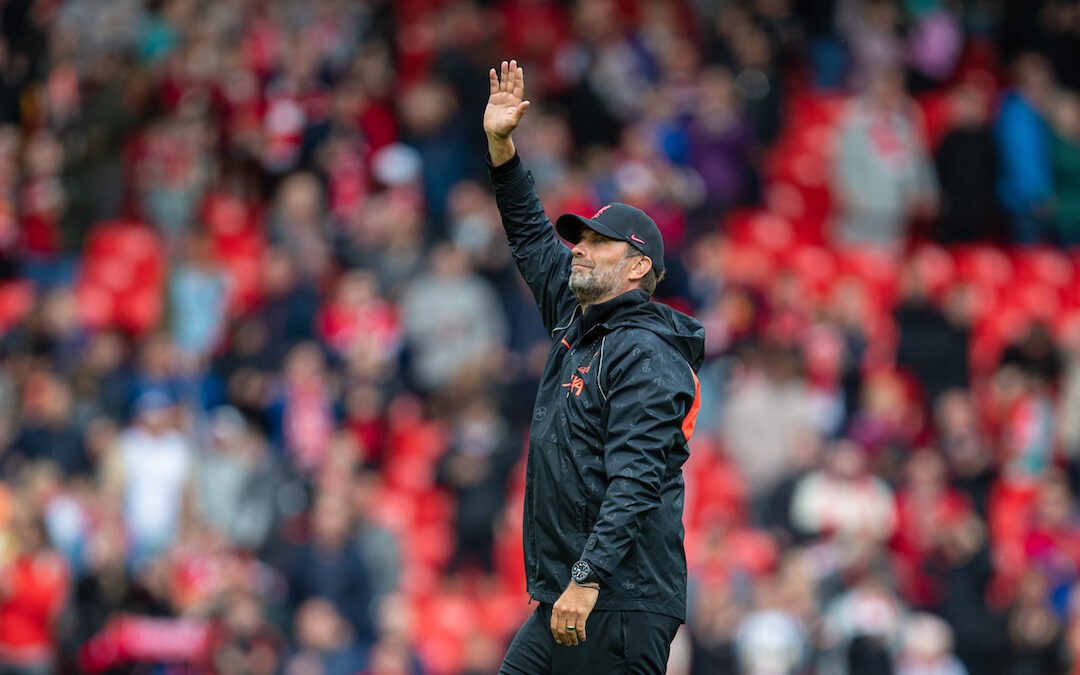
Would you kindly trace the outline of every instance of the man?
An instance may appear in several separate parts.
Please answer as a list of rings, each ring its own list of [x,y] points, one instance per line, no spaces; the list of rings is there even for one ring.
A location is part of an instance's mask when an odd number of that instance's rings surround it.
[[[703,358],[704,330],[696,320],[649,300],[663,273],[663,242],[657,226],[644,212],[621,203],[605,206],[590,220],[569,213],[559,218],[555,229],[575,246],[570,250],[558,241],[510,137],[526,110],[523,70],[513,60],[490,72],[490,96],[483,120],[496,199],[517,265],[533,292],[552,342],[535,404],[529,445],[523,533],[528,591],[540,604],[512,642],[500,672],[509,675],[549,673],[665,673],[671,639],[686,616],[686,568],[681,517],[684,492],[682,471],[699,404],[698,369]]]

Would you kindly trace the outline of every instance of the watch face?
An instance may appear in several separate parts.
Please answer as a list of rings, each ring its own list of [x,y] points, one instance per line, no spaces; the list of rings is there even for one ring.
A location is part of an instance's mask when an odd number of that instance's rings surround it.
[[[571,573],[573,580],[580,583],[585,581],[589,577],[591,570],[589,564],[584,561],[578,561],[571,567]]]

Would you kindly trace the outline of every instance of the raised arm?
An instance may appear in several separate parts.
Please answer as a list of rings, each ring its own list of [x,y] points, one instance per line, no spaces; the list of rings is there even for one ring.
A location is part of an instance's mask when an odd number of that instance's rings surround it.
[[[531,102],[523,100],[524,90],[524,69],[518,66],[516,60],[501,62],[501,76],[493,67],[489,71],[490,91],[489,100],[484,113],[483,127],[488,140],[488,144],[492,165],[499,166],[514,157],[515,149],[511,136]]]
[[[533,293],[548,332],[554,336],[559,326],[565,327],[576,306],[576,300],[567,285],[571,259],[570,250],[557,239],[554,229],[534,189],[532,176],[525,169],[517,155],[511,136],[529,105],[524,98],[524,73],[515,61],[502,61],[500,74],[494,69],[489,70],[490,96],[484,115],[483,126],[487,137],[491,164],[490,175],[503,225],[517,266]]]

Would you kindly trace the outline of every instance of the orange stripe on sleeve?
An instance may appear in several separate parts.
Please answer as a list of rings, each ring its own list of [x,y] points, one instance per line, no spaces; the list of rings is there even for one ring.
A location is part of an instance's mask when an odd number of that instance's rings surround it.
[[[693,434],[698,414],[701,404],[700,382],[696,374],[691,370],[695,386],[695,399],[682,424],[682,431],[688,443]]]
[[[571,347],[569,343],[564,339],[566,338],[562,338],[561,341],[561,342],[566,348],[570,349]]]

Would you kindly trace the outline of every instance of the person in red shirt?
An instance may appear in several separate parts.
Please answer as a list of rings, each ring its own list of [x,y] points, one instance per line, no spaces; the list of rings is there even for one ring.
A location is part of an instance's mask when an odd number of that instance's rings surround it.
[[[14,544],[12,555],[0,561],[0,672],[4,675],[43,675],[53,672],[57,648],[57,642],[54,630],[55,622],[69,595],[70,577],[66,562],[59,553],[50,548],[41,514],[23,503],[13,514],[10,531]]]

